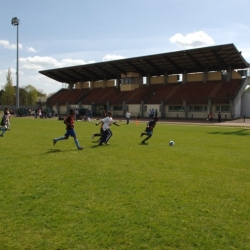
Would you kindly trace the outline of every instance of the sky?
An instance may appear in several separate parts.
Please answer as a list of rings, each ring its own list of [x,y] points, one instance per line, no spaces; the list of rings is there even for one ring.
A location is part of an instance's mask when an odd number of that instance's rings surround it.
[[[250,63],[250,36],[249,13],[249,0],[120,0],[10,0],[0,0],[0,90],[5,86],[8,69],[11,70],[13,85],[16,86],[17,35],[17,27],[11,24],[12,17],[18,17],[20,23],[18,28],[19,34],[19,88],[31,85],[43,93],[50,94],[54,93],[66,86],[39,73],[42,70],[72,66],[118,59],[135,57],[203,47],[233,43],[242,54],[246,61]]]

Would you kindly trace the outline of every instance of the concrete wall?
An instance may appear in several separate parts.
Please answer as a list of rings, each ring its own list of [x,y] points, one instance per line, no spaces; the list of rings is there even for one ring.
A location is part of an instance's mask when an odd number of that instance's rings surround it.
[[[250,92],[244,92],[241,99],[241,116],[250,117]]]
[[[138,88],[139,88],[139,84],[123,84],[121,85],[120,86],[120,90],[123,91],[129,91],[134,90]]]
[[[203,81],[204,73],[196,73],[194,74],[187,74],[186,77],[186,82],[195,82],[199,81],[201,82]]]
[[[222,75],[221,71],[217,71],[219,72],[208,72],[207,76],[207,80],[210,81],[218,80],[222,80]]]

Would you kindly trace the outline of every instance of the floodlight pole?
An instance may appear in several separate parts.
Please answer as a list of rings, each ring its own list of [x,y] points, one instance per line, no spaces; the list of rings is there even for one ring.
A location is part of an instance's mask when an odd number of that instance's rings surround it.
[[[13,17],[15,18],[12,18],[11,23],[13,26],[17,26],[17,55],[16,72],[16,107],[18,110],[19,106],[19,36],[18,32],[19,20],[17,17]]]

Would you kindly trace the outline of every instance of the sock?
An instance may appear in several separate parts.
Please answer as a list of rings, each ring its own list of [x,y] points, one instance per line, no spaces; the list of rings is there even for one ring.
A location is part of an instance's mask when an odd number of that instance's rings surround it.
[[[1,128],[0,129],[1,131],[2,129],[2,134],[0,135],[3,135],[4,134],[6,129],[3,127]]]
[[[78,140],[79,139],[76,139],[74,140],[77,147],[77,148],[81,148],[80,147]]]
[[[65,137],[63,136],[55,139],[56,141],[65,140]]]
[[[152,137],[148,137],[143,140],[143,142],[145,142],[150,138]]]

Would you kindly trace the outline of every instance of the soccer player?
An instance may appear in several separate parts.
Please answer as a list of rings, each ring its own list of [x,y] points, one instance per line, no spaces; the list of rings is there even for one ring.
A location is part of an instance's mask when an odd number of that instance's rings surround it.
[[[4,109],[4,114],[1,121],[1,127],[0,129],[2,132],[0,135],[2,138],[4,135],[4,134],[8,128],[9,118],[9,111],[5,110]]]
[[[104,131],[99,143],[99,145],[103,145],[104,142],[107,146],[109,144],[108,142],[109,140],[112,136],[113,135],[111,129],[110,131],[110,126],[113,124],[117,125],[115,126],[120,126],[119,124],[112,119],[112,113],[109,111],[107,115],[108,116],[99,121],[100,122],[96,124],[96,126],[100,124],[102,121],[103,123],[103,128],[102,126],[103,131]]]
[[[101,137],[100,138],[97,142],[100,142],[102,135],[103,137],[104,132],[103,127],[103,123],[102,121],[100,128],[100,132],[98,133],[93,133],[92,135],[92,139],[97,136]],[[104,118],[108,116],[107,115],[106,110],[103,111],[103,116]]]
[[[68,139],[69,137],[70,136],[74,138],[74,141],[76,145],[78,150],[82,150],[84,147],[80,145],[76,136],[75,129],[74,131],[74,126],[75,110],[71,109],[70,108],[69,114],[64,120],[65,125],[66,123],[66,134],[63,136],[58,138],[54,138],[53,140],[53,144],[55,145],[57,141],[64,140]]]
[[[9,108],[6,107],[5,110],[7,117],[7,130],[10,130],[10,115]]]
[[[151,138],[153,134],[153,130],[155,126],[157,121],[159,120],[157,119],[159,118],[155,117],[154,118],[150,120],[147,124],[147,126],[145,130],[146,131],[141,133],[141,138],[143,135],[147,135],[147,137],[140,143],[145,144],[146,141]]]

